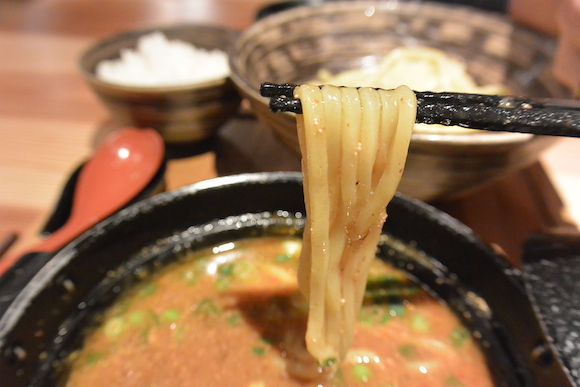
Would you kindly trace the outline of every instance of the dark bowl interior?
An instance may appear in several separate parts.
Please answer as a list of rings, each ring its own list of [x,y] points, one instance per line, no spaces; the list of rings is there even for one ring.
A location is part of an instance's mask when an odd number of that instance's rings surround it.
[[[123,289],[135,282],[139,273],[171,262],[186,249],[196,249],[236,238],[277,233],[300,232],[304,217],[304,205],[300,173],[263,173],[232,176],[211,180],[159,195],[131,206],[101,223],[65,248],[37,273],[0,319],[0,372],[3,386],[57,386],[64,372],[63,359],[81,344],[83,330],[90,325],[94,315],[112,303]],[[386,237],[397,242],[380,245],[379,257],[407,270],[435,292],[456,312],[468,328],[481,334],[480,344],[498,386],[566,386],[567,379],[544,337],[517,271],[476,237],[471,230],[454,219],[426,204],[397,195],[388,207],[389,216],[384,229]]]

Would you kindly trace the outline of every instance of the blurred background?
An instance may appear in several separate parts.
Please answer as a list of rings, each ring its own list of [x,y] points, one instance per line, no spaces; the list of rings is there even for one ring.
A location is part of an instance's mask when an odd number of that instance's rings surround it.
[[[91,155],[107,135],[119,129],[119,124],[113,121],[110,114],[87,83],[79,67],[80,57],[89,47],[120,32],[186,23],[207,24],[245,31],[257,20],[290,5],[263,0],[3,0],[0,7],[0,240],[10,244],[12,253],[41,238],[40,233],[52,213],[72,172]],[[531,234],[549,229],[575,230],[580,218],[580,139],[565,138],[559,140],[543,153],[537,163],[468,195],[432,203],[469,225],[487,241],[508,254],[513,262],[518,262],[523,241]],[[172,189],[224,174],[270,170],[299,170],[299,159],[254,117],[247,104],[243,102],[234,117],[219,127],[216,136],[206,141],[167,148],[168,161],[165,176],[165,189]],[[448,1],[503,15],[508,11],[508,3],[498,0]],[[549,23],[542,32],[552,38],[557,32]],[[384,0],[395,5],[396,0]],[[291,2],[290,6],[305,5]]]

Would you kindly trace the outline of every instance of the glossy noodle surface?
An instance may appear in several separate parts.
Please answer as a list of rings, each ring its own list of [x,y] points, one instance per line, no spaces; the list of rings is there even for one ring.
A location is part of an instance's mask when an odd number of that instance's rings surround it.
[[[242,386],[247,387],[288,386],[462,387],[490,387],[492,383],[483,358],[478,347],[450,310],[408,279],[405,274],[378,260],[372,262],[364,305],[356,319],[352,346],[335,375],[324,373],[305,348],[304,337],[308,308],[296,285],[296,271],[301,245],[300,239],[292,237],[271,237],[236,241],[188,255],[184,260],[165,268],[130,291],[100,319],[102,324],[89,335],[83,348],[71,358],[72,367],[67,387],[120,386]]]
[[[353,325],[362,302],[368,272],[375,255],[382,227],[387,217],[386,207],[395,194],[403,172],[416,114],[416,99],[412,90],[403,86],[393,90],[307,85],[296,87],[295,96],[301,100],[303,113],[297,116],[297,128],[302,157],[302,168],[307,219],[298,276],[299,286],[309,301],[310,306],[306,339],[308,350],[322,364],[330,365],[345,358],[353,339]]]

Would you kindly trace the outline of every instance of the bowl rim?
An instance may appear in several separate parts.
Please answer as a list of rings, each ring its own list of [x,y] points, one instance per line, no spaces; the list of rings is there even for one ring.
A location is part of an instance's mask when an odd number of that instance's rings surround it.
[[[411,138],[413,142],[419,143],[436,143],[440,144],[462,146],[466,145],[475,146],[504,145],[528,142],[538,137],[529,133],[505,132],[494,132],[482,130],[476,132],[456,133],[430,133],[413,131]]]
[[[341,10],[349,9],[353,11],[362,12],[372,7],[374,12],[379,11],[391,11],[399,8],[423,8],[427,7],[440,10],[452,10],[456,12],[476,13],[480,16],[509,27],[542,37],[547,43],[550,38],[539,33],[521,27],[511,22],[506,16],[499,13],[478,9],[467,5],[449,4],[433,2],[428,3],[413,1],[403,2],[399,1],[393,2],[383,2],[375,0],[327,2],[313,6],[307,6],[291,8],[265,17],[257,21],[251,26],[240,34],[236,42],[232,47],[232,55],[230,56],[231,78],[238,87],[253,100],[264,102],[267,107],[267,98],[260,95],[259,90],[255,89],[246,79],[240,75],[238,50],[244,43],[258,35],[257,30],[282,23],[287,24],[314,15],[319,15],[335,11],[339,6]],[[478,130],[464,133],[447,133],[433,132],[433,133],[413,131],[411,139],[413,143],[427,144],[431,143],[449,146],[483,146],[527,143],[539,137],[529,133],[522,133]],[[284,112],[279,114],[293,115],[293,113]]]
[[[38,305],[37,297],[48,288],[61,290],[64,280],[74,278],[67,274],[68,265],[76,265],[86,258],[87,251],[95,250],[110,234],[119,239],[126,238],[121,230],[128,225],[143,224],[143,220],[151,219],[151,214],[165,213],[169,215],[181,205],[188,204],[192,198],[206,195],[206,199],[215,199],[216,192],[220,192],[241,189],[246,190],[268,188],[281,183],[285,188],[294,187],[293,192],[302,192],[302,178],[299,172],[263,172],[225,176],[203,181],[172,191],[168,191],[134,204],[99,223],[65,247],[35,274],[33,278],[18,295],[4,315],[0,315],[0,350],[13,344],[20,333],[14,333],[18,327],[24,326],[32,309]],[[519,319],[505,318],[513,308],[497,308],[516,298],[516,308],[527,316],[534,316],[534,311],[526,300],[526,294],[517,271],[494,250],[458,220],[426,203],[397,193],[393,200],[392,212],[405,223],[410,219],[412,223],[405,227],[397,227],[397,238],[412,246],[417,246],[412,236],[417,235],[416,218],[428,229],[436,231],[436,235],[418,242],[420,248],[428,245],[427,253],[438,261],[443,257],[449,243],[440,244],[440,240],[452,241],[454,246],[464,246],[472,252],[478,267],[501,275],[501,282],[481,289],[478,284],[490,281],[479,281],[482,270],[461,273],[460,281],[476,289],[478,294],[491,306],[494,313],[483,318],[499,322],[509,328],[504,333],[514,333],[506,343],[510,349],[529,348],[529,342],[536,339],[536,334],[526,334]],[[276,195],[270,195],[275,202],[274,207],[270,204],[256,208],[250,206],[236,207],[235,212],[223,215],[212,209],[210,216],[204,214],[194,218],[186,227],[197,225],[201,226],[220,218],[247,213],[259,213],[270,208],[303,212],[303,198],[298,198],[300,208]],[[158,240],[178,236],[183,229],[179,226],[168,232],[168,228],[154,231],[152,238],[140,236],[135,248],[131,247],[127,255],[134,253]],[[94,307],[85,302],[98,283],[83,291],[83,296],[63,306],[64,313],[55,318],[60,322],[74,322],[62,318],[70,315],[68,309],[85,310],[87,306]],[[72,330],[63,330],[61,324],[51,343],[51,353],[57,354],[63,337],[71,334]],[[528,366],[538,363],[519,356],[514,358],[514,365],[522,365],[526,368],[512,367],[507,369],[519,369],[518,375],[528,374]],[[43,361],[39,356],[29,356],[35,365],[42,365]],[[534,332],[540,334],[542,330],[531,317]],[[539,374],[549,379],[553,373],[546,375],[546,370],[538,366]],[[498,291],[501,296],[506,289],[510,290],[508,298],[494,296]],[[443,265],[453,273],[457,272],[453,265]],[[50,369],[35,367],[35,374]],[[465,267],[460,259],[455,266]],[[532,385],[519,378],[525,386]],[[50,338],[55,328],[49,328]],[[44,350],[35,345],[33,350]],[[140,227],[133,232],[142,233]],[[475,284],[469,279],[478,279]],[[401,211],[397,216],[394,209]],[[100,273],[101,279],[107,272]],[[237,197],[247,197],[238,193]],[[402,214],[412,215],[403,218]],[[51,319],[61,312],[57,311]],[[41,385],[37,382],[30,385]]]
[[[87,62],[91,56],[96,54],[99,50],[112,44],[123,40],[136,39],[143,35],[158,31],[162,32],[191,29],[195,30],[199,29],[207,31],[221,32],[230,37],[230,42],[226,48],[214,47],[223,51],[228,57],[228,65],[231,48],[236,42],[240,35],[240,31],[236,29],[213,24],[179,23],[181,24],[170,24],[138,29],[128,30],[112,35],[97,42],[85,49],[78,60],[77,65],[83,75],[88,82],[96,87],[118,91],[139,93],[146,94],[157,94],[161,92],[178,92],[207,89],[221,86],[229,80],[231,76],[217,78],[202,82],[168,86],[135,86],[119,84],[105,81],[95,75],[94,71],[89,70]]]

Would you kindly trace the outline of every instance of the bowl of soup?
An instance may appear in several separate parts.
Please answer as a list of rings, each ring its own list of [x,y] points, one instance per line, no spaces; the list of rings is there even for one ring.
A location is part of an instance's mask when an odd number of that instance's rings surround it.
[[[327,2],[317,6],[301,6],[265,17],[243,32],[235,44],[231,58],[232,79],[244,98],[250,101],[252,109],[258,119],[290,149],[299,154],[294,115],[290,113],[271,113],[267,99],[259,95],[261,82],[334,84],[340,86],[370,86],[390,89],[404,83],[417,91],[448,91],[540,97],[566,97],[570,93],[553,79],[550,68],[555,45],[551,39],[513,24],[504,16],[457,5],[447,5],[434,2]],[[401,192],[424,201],[460,197],[507,176],[535,162],[542,151],[553,143],[554,139],[518,133],[494,133],[431,125],[417,125],[413,134],[406,168],[400,187]]]
[[[51,259],[10,302],[4,302],[0,317],[0,371],[7,386],[86,386],[129,383],[165,385],[204,385],[281,386],[356,385],[529,386],[566,379],[552,352],[542,351],[543,361],[538,361],[538,349],[549,347],[517,273],[504,259],[474,236],[472,231],[447,215],[423,203],[398,194],[388,206],[389,213],[368,280],[362,310],[356,319],[354,341],[345,359],[330,375],[304,348],[306,302],[296,285],[296,269],[305,222],[305,210],[300,173],[263,173],[223,177],[162,194],[132,205],[93,228]]]

